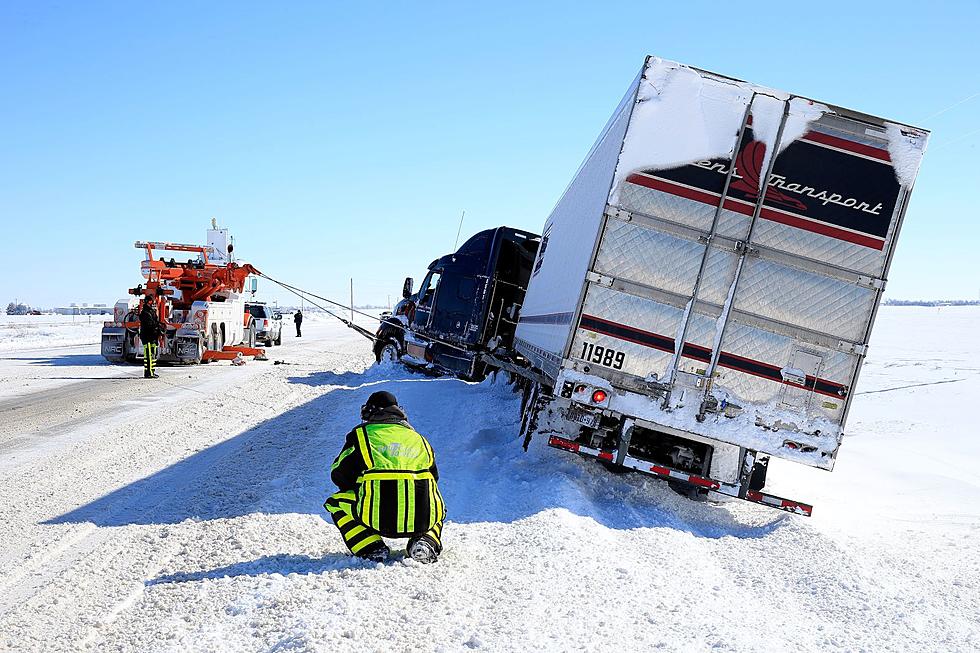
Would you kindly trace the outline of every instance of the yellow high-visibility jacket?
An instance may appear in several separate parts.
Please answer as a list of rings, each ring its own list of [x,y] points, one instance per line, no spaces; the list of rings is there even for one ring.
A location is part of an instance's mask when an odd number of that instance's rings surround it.
[[[437,486],[438,474],[433,451],[427,440],[403,421],[392,423],[367,423],[358,426],[347,435],[344,447],[332,465],[331,478],[341,491],[355,491],[357,498],[355,513],[361,522],[387,537],[405,537],[424,533],[445,518],[445,504]]]

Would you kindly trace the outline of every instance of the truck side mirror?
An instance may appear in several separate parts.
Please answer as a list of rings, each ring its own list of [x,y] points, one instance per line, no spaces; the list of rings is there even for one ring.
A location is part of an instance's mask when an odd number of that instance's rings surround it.
[[[407,277],[404,283],[402,293],[402,298],[407,298],[411,296],[413,292],[414,281],[412,277]]]

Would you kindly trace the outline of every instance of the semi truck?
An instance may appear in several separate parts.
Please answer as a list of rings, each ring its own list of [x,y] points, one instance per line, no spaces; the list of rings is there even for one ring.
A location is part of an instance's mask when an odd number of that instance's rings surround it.
[[[509,227],[500,227],[479,232],[470,238],[456,251],[432,262],[417,291],[413,292],[414,283],[411,277],[405,279],[401,300],[381,323],[375,338],[374,351],[378,361],[399,360],[411,366],[435,372],[452,374],[468,380],[481,380],[492,369],[481,356],[497,350],[507,351],[512,347],[521,303],[525,293],[540,239],[536,234]]]
[[[917,172],[929,133],[919,128],[649,56],[544,224],[524,290],[511,298],[517,323],[510,338],[485,341],[472,368],[508,370],[523,392],[521,429],[525,439],[543,436],[550,446],[666,480],[696,496],[713,492],[808,516],[813,506],[765,491],[769,460],[775,458],[832,471]],[[443,336],[425,331],[431,321],[406,320],[404,341],[431,342],[424,351],[429,366],[451,370],[434,342]],[[439,314],[442,291],[437,285],[429,314]]]

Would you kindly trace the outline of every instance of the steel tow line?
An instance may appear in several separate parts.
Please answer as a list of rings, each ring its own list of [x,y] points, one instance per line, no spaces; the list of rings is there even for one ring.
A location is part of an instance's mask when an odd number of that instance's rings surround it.
[[[338,315],[329,309],[310,299],[312,297],[325,302],[378,321],[382,321],[379,318],[356,310],[352,307],[346,306],[340,303],[301,289],[273,278],[261,272],[257,272],[257,276],[264,278],[280,286],[298,296],[302,299],[322,310],[333,317],[337,319],[356,332],[372,341],[376,340],[375,336],[371,331],[344,318]]]
[[[384,320],[376,316],[356,309],[352,307],[291,285],[271,277],[264,273],[256,271],[256,274],[280,286],[334,317],[350,328],[372,341],[376,341],[377,337],[371,331],[344,318],[325,307],[308,298],[312,297],[334,306],[401,330],[408,333],[412,330],[395,320]],[[464,352],[468,350],[455,344],[426,335],[427,339],[449,348]]]

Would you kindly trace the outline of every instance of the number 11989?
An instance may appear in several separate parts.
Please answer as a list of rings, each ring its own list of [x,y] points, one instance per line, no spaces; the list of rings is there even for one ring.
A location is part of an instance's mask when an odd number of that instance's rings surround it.
[[[583,348],[581,356],[582,359],[588,361],[618,370],[622,369],[625,359],[625,353],[606,347],[589,343],[583,343]]]

